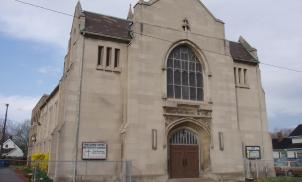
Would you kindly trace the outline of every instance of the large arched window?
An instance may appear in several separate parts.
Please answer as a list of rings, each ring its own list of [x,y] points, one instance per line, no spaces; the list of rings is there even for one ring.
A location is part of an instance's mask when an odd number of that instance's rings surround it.
[[[168,98],[181,99],[185,100],[202,101],[203,99],[203,82],[202,67],[200,62],[198,58],[194,52],[189,46],[185,45],[180,45],[173,49],[168,57],[167,64],[167,94]]]

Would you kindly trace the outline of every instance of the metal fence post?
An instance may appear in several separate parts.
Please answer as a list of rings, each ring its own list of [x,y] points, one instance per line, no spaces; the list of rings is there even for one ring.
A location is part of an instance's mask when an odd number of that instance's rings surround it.
[[[131,182],[132,178],[131,180],[132,173],[131,175],[132,172],[131,170],[132,168],[132,162],[130,161],[126,161],[126,171],[127,179],[126,177],[127,182]]]
[[[256,165],[256,178],[258,181],[259,177],[258,164],[257,160],[255,163]]]
[[[85,161],[85,182],[87,182],[87,161]]]
[[[36,182],[36,160],[34,163],[34,167],[33,178],[33,182]]]

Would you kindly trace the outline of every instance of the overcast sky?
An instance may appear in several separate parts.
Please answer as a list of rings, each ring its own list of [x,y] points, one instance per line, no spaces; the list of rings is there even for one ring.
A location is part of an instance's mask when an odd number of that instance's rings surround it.
[[[62,73],[63,65],[72,18],[18,3],[13,0],[0,0],[0,84],[0,118],[3,118],[5,109],[4,103],[10,103],[9,118],[15,121],[21,121],[30,117],[32,108],[38,100],[44,93],[48,93],[55,87]],[[236,41],[241,34],[254,46],[258,49],[260,61],[271,64],[302,70],[302,61],[299,55],[302,51],[302,0],[296,0],[279,1],[273,0],[229,0],[225,1],[217,0],[203,0],[203,2],[215,16],[225,22],[227,39]],[[270,130],[277,128],[294,128],[297,124],[302,123],[302,73],[284,70],[261,65],[263,85],[266,92],[267,106]],[[136,0],[81,0],[82,5],[85,10],[125,18],[127,14],[130,3],[135,4]],[[77,1],[71,0],[23,0],[25,1],[68,13],[73,14],[75,5]]]

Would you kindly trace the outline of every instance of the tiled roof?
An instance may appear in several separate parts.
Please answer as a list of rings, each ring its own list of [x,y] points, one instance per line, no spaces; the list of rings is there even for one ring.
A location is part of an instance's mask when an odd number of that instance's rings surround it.
[[[83,12],[83,13],[85,17],[85,27],[84,32],[88,34],[106,37],[109,38],[118,39],[126,41],[130,41],[132,39],[130,33],[130,29],[132,22],[128,20],[99,14],[86,11]],[[253,63],[258,63],[258,61],[243,47],[241,43],[237,42],[234,42],[230,41],[230,49],[231,55],[234,61],[237,61]]]
[[[131,40],[130,31],[131,22],[127,20],[103,15],[90,12],[84,11],[85,19],[85,27],[84,31],[89,34],[90,33],[103,36],[106,37],[119,39],[126,40]]]
[[[237,42],[230,41],[229,43],[230,45],[230,52],[232,57],[234,61],[240,61],[254,63],[258,63],[258,61],[245,49],[241,43]]]
[[[289,136],[292,137],[298,136],[302,136],[302,124],[300,125],[299,125],[293,130]]]
[[[292,139],[290,138],[282,138],[284,139],[279,140],[281,139],[272,139],[272,143],[273,147],[274,150],[283,149],[302,149],[302,143],[298,143],[294,144],[292,143]]]
[[[287,138],[282,138],[284,139],[272,139],[273,150],[274,149],[287,149],[291,143],[291,139]]]

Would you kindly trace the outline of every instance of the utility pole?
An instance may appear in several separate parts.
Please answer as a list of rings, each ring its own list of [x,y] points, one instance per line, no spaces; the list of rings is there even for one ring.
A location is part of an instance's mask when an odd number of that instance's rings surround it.
[[[2,158],[3,144],[4,144],[5,136],[6,128],[7,116],[9,104],[5,104],[6,106],[6,110],[4,123],[2,131],[1,148],[0,146],[0,158]]]

